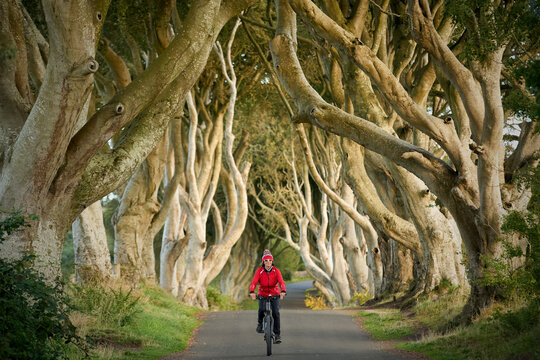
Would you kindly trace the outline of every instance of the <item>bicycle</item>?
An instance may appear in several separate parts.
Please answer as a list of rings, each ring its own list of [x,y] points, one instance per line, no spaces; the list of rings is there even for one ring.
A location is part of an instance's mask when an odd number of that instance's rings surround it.
[[[275,295],[265,296],[257,295],[257,299],[261,299],[265,301],[265,306],[263,322],[262,324],[263,326],[264,339],[266,343],[267,347],[267,356],[270,356],[272,353],[272,344],[276,340],[273,331],[273,324],[274,320],[272,315],[271,304],[271,300],[280,298],[280,295]]]

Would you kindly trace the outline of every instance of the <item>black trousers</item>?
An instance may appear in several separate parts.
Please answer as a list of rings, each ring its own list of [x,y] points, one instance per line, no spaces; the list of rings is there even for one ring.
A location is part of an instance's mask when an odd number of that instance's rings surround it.
[[[274,320],[273,325],[273,331],[275,335],[280,335],[280,315],[279,311],[280,305],[280,299],[278,298],[276,299],[272,299],[271,302],[272,315]],[[259,299],[258,322],[258,324],[262,324],[263,318],[264,318],[265,304],[266,301],[262,299]]]

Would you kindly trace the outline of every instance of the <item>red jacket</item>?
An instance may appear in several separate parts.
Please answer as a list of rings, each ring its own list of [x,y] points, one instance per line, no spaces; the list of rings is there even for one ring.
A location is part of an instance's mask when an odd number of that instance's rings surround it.
[[[282,293],[286,293],[286,288],[281,273],[278,268],[273,266],[269,272],[265,270],[264,266],[262,266],[256,270],[253,280],[250,286],[250,293],[254,293],[254,292],[258,282],[259,284],[258,294],[262,296],[279,295],[281,290]]]

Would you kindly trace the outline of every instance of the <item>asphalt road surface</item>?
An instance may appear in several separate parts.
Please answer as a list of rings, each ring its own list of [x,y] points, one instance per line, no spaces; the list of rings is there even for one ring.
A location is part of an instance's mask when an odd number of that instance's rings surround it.
[[[356,325],[350,315],[339,311],[324,310],[316,311],[306,309],[303,302],[305,289],[311,287],[311,282],[289,284],[287,297],[282,301],[281,314],[281,328],[282,344],[273,344],[271,357],[277,359],[331,359],[335,360],[348,359],[390,360],[404,358],[381,351],[376,342],[370,339],[368,335]],[[190,347],[178,355],[175,359],[259,359],[268,358],[266,354],[266,345],[263,339],[263,335],[255,332],[257,320],[257,310],[247,311],[217,312],[210,313],[197,331]]]

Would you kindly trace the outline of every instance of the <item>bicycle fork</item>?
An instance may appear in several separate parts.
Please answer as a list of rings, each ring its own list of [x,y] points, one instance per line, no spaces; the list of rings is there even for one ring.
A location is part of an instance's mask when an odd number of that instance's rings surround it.
[[[270,337],[270,338],[273,342],[273,324],[274,320],[272,314],[270,301],[266,301],[265,308],[265,316],[263,320],[264,338]]]

